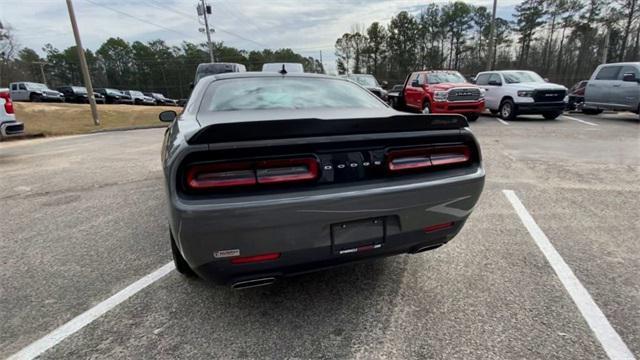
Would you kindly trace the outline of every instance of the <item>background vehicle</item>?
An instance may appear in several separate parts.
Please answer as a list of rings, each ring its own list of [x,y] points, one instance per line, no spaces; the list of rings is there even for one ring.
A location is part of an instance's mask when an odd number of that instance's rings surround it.
[[[395,109],[399,109],[398,104],[398,100],[401,95],[404,85],[402,84],[398,84],[393,86],[387,94],[388,100],[389,105],[393,108]]]
[[[386,90],[382,88],[382,87],[374,76],[369,74],[350,74],[345,77],[355,82],[364,87],[380,98],[386,102],[388,99],[388,94]]]
[[[34,102],[45,101],[52,101],[63,102],[64,98],[63,94],[55,90],[49,89],[45,84],[29,82],[17,82],[10,84],[10,92],[11,96],[14,101],[30,101]]]
[[[198,81],[204,77],[208,76],[222,73],[235,72],[246,72],[246,68],[243,64],[233,63],[202,63],[198,65],[196,70],[195,79],[193,85],[197,84]]]
[[[285,70],[289,73],[303,73],[304,71],[303,65],[300,63],[265,63],[262,67],[262,72],[280,72],[284,64]]]
[[[486,108],[490,110],[492,114],[498,114],[502,119],[511,120],[522,114],[542,114],[545,119],[556,119],[564,110],[566,105],[564,101],[567,91],[565,86],[546,82],[542,77],[532,71],[518,70],[509,70],[507,71],[492,71],[479,73],[476,77],[476,84],[484,88],[486,92],[485,97]]]
[[[143,94],[154,99],[157,105],[173,106],[177,105],[177,101],[174,99],[170,99],[159,93],[152,93],[148,92]]]
[[[57,91],[61,92],[64,96],[66,102],[77,103],[88,103],[89,101],[87,91],[85,87],[77,86],[63,86],[57,88]],[[94,97],[97,103],[104,103],[106,99],[102,95],[94,91]]]
[[[94,91],[104,96],[106,104],[132,104],[133,102],[130,96],[124,93],[119,90],[110,88],[99,88]]]
[[[203,106],[186,108],[177,121],[174,110],[160,113],[161,120],[173,122],[165,134],[162,157],[168,200],[172,251],[177,270],[239,288],[266,285],[281,277],[348,262],[403,253],[416,253],[435,248],[449,241],[459,232],[478,199],[485,182],[478,145],[463,117],[456,115],[426,116],[395,111],[357,84],[336,77],[301,73],[283,75],[265,72],[238,74],[221,74],[202,79],[193,90],[192,99]],[[456,211],[441,211],[454,202]]]
[[[0,88],[0,137],[7,137],[22,134],[24,131],[24,124],[16,120],[15,114],[11,97],[10,92],[8,88]]]
[[[468,83],[464,77],[456,71],[441,70],[443,71],[421,71],[412,73],[406,78],[402,94],[404,105],[411,109],[427,113],[454,113],[464,115],[469,121],[473,121],[477,120],[480,114],[484,109],[484,91],[475,85]]]
[[[584,104],[582,111],[587,114],[597,114],[601,112],[605,109],[619,111],[630,111],[640,114],[640,62],[633,62],[629,63],[620,63],[604,64],[597,67],[588,82],[585,93]]]
[[[141,91],[133,90],[128,90],[123,93],[131,97],[135,105],[156,105],[156,103],[155,99],[149,96],[144,95]]]
[[[567,106],[567,110],[575,110],[582,107],[584,101],[585,89],[587,85],[588,80],[582,80],[575,84],[569,89],[569,93],[566,99]]]

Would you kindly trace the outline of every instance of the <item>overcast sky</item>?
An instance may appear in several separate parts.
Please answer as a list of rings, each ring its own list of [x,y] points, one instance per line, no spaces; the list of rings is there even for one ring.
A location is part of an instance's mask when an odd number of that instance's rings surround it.
[[[415,0],[296,0],[208,0],[213,7],[212,26],[216,30],[213,39],[234,47],[249,50],[267,48],[290,48],[306,56],[318,57],[321,49],[326,67],[335,68],[334,44],[336,39],[357,24],[368,26],[371,22],[376,21],[387,24],[392,16],[403,10],[416,13],[430,2]],[[194,42],[205,42],[205,35],[198,32],[199,25],[195,7],[198,0],[73,0],[84,47],[94,50],[109,37],[120,37],[128,41],[162,39],[171,45],[178,45],[184,40]],[[64,0],[0,0],[0,22],[12,27],[20,45],[32,48],[41,53],[42,45],[49,43],[60,49],[73,45],[74,41]],[[499,0],[498,16],[510,18],[517,0]],[[469,3],[491,7],[491,0],[480,0]],[[434,1],[439,4],[448,1]]]

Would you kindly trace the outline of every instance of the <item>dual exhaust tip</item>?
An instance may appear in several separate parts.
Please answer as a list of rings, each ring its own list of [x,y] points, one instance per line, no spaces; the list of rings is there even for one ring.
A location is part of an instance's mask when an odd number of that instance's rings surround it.
[[[248,280],[240,281],[236,282],[231,285],[232,289],[241,290],[258,287],[272,285],[277,279],[273,277],[263,277],[265,278],[260,278]]]

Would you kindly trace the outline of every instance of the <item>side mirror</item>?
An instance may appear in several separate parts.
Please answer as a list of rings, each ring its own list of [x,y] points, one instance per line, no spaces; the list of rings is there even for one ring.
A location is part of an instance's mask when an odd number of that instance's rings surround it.
[[[469,80],[470,83],[475,84],[476,84],[476,78],[474,77],[470,77]]]
[[[192,82],[189,84],[189,88],[192,90],[193,90],[195,86],[194,82]]]
[[[634,73],[626,73],[624,74],[623,75],[623,81],[628,82],[635,82],[639,79],[636,79],[636,77]]]
[[[173,122],[176,118],[177,117],[177,113],[176,112],[172,110],[167,110],[169,111],[164,111],[159,114],[159,120],[163,122]]]
[[[388,87],[388,83],[387,81],[383,81],[381,85],[382,85],[382,88],[387,89]]]
[[[414,87],[420,87],[420,84],[418,80],[414,80],[411,82],[411,86]]]
[[[494,81],[490,81],[489,80],[488,85],[495,86],[502,86],[501,82],[500,82],[493,80]]]
[[[549,82],[549,79],[548,78],[544,78],[543,79],[545,82]]]

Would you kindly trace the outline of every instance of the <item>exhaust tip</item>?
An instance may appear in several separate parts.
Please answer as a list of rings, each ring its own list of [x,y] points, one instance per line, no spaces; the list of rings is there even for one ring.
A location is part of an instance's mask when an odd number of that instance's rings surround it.
[[[264,277],[266,278],[261,278],[242,281],[236,282],[230,286],[234,289],[239,290],[258,287],[272,285],[277,279],[273,277]]]
[[[435,249],[440,247],[445,244],[443,243],[439,243],[437,244],[433,244],[416,248],[410,252],[412,253],[410,254],[415,254]]]

